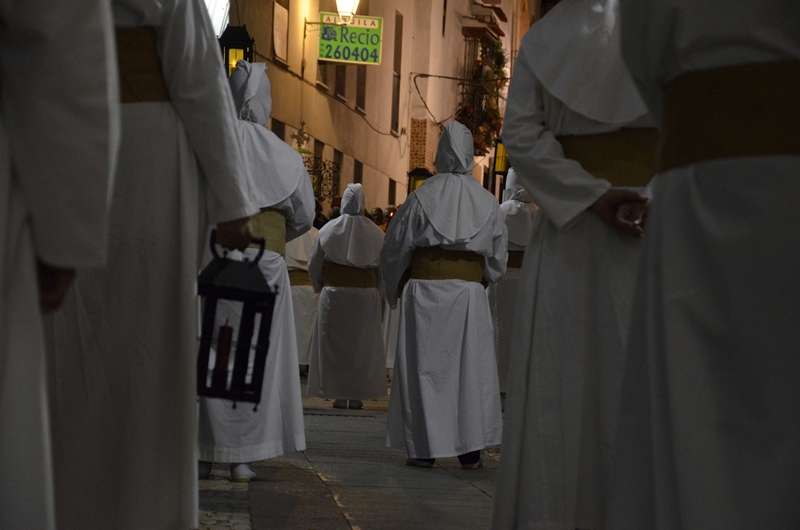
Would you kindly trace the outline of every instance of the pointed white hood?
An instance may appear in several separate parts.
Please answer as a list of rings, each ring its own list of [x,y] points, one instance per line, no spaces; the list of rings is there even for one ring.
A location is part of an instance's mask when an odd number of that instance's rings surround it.
[[[413,194],[419,202],[427,217],[437,232],[447,239],[449,243],[466,242],[476,235],[490,218],[497,200],[484,189],[472,176],[474,164],[472,133],[462,124],[455,121],[447,124],[440,138],[435,162],[438,174],[426,180]]]
[[[384,237],[383,231],[364,215],[365,199],[361,184],[349,184],[342,197],[341,216],[327,223],[319,232],[318,240],[324,251],[327,260],[344,265],[362,268],[368,268],[377,266]]]
[[[260,208],[270,207],[282,203],[295,191],[301,178],[310,179],[304,165],[301,155],[266,128],[269,118],[272,104],[270,83],[266,74],[266,65],[262,63],[249,63],[245,61],[239,61],[229,80],[239,120],[239,130],[241,144],[250,175],[256,204]]]
[[[564,0],[529,30],[523,40],[523,47],[536,75],[546,90],[572,110],[595,121],[612,124],[630,122],[647,113],[647,109],[623,61],[620,47],[621,27],[619,13],[619,0]]]

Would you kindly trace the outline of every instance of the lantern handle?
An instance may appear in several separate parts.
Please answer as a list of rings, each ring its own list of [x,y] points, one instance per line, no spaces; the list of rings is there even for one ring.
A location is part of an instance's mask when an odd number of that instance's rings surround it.
[[[259,246],[259,251],[256,257],[252,263],[259,263],[265,251],[266,240],[262,236],[257,238],[252,238],[251,241],[253,243],[257,243]]]
[[[259,244],[259,251],[253,263],[259,263],[265,251],[266,240],[262,237],[257,238],[252,238],[250,242]],[[219,255],[217,251],[216,244],[216,229],[212,229],[210,237],[210,248],[213,256],[217,259],[222,259]],[[248,261],[246,257],[243,261]]]

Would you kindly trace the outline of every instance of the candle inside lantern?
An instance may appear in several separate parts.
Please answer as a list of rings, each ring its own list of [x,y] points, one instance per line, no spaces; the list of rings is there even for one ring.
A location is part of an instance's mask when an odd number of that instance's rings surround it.
[[[227,387],[229,357],[232,344],[233,327],[227,325],[227,320],[225,325],[220,326],[217,341],[217,352],[212,379],[212,387],[223,390]]]

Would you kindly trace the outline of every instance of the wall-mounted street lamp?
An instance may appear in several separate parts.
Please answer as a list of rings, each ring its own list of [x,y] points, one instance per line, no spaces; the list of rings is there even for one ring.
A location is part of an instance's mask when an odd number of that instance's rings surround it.
[[[344,24],[349,24],[354,16],[356,15],[358,7],[360,0],[337,0],[337,10],[339,17],[340,21]]]
[[[223,58],[223,62],[229,76],[235,68],[238,61],[243,60],[253,63],[254,58],[255,40],[249,36],[245,25],[241,26],[234,26],[228,25],[218,40],[221,48]]]

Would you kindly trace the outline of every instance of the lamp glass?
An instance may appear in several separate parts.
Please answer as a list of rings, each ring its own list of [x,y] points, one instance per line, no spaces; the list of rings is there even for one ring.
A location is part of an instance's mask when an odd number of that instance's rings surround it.
[[[509,166],[508,155],[506,151],[505,147],[501,140],[498,139],[496,146],[495,155],[495,173],[500,174],[504,174],[508,172]]]
[[[337,11],[340,19],[345,23],[349,23],[356,14],[360,0],[337,0]]]

